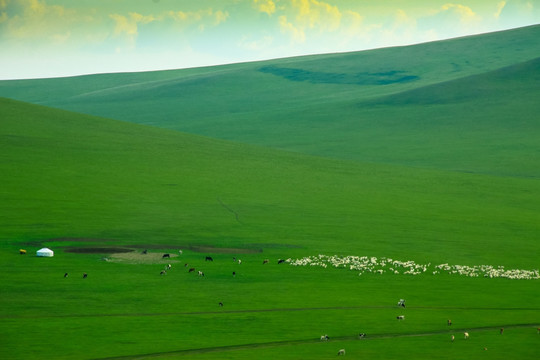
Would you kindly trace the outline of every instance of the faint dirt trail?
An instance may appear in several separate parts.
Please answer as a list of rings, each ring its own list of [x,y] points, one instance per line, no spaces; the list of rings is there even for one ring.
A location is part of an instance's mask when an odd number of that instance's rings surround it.
[[[23,319],[60,318],[74,318],[97,317],[148,317],[171,316],[187,316],[224,314],[247,313],[284,312],[318,311],[339,310],[383,309],[397,309],[397,306],[336,306],[334,307],[320,307],[288,308],[258,309],[234,310],[198,311],[188,312],[145,313],[128,313],[106,314],[74,314],[52,315],[20,315],[16,314],[0,315],[0,319],[15,319],[19,318]],[[446,310],[462,310],[495,311],[540,311],[539,307],[524,308],[518,307],[514,308],[498,307],[449,307],[443,306],[439,307],[433,306],[418,306],[414,307],[407,307],[407,309]]]
[[[95,360],[135,360],[173,356],[184,356],[188,357],[194,354],[199,354],[211,352],[219,352],[232,351],[246,349],[258,349],[299,344],[320,343],[320,339],[305,339],[278,341],[262,343],[257,343],[233,345],[211,347],[152,353],[102,358],[92,359]],[[515,328],[527,328],[525,327],[537,328],[539,324],[500,324],[502,325],[471,328],[447,329],[445,330],[426,332],[395,334],[396,333],[377,334],[369,335],[365,338],[359,339],[357,335],[349,336],[333,337],[330,341],[368,341],[378,339],[430,336],[443,334],[458,333],[466,331],[471,332],[498,330],[502,327],[506,329]]]

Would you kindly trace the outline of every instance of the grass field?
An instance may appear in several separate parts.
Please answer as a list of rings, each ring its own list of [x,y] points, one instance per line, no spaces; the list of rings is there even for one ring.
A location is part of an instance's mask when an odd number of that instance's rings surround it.
[[[484,265],[528,272],[539,268],[540,212],[538,94],[537,26],[513,31],[404,48],[159,73],[99,75],[75,78],[0,82],[1,96],[74,110],[78,113],[0,97],[1,141],[0,182],[0,359],[319,359],[334,358],[342,347],[351,358],[400,359],[538,359],[540,314],[538,279],[521,280],[498,277],[474,277],[438,270],[437,265],[474,267]],[[331,266],[293,266],[294,261],[322,255],[373,257],[409,262],[408,268],[387,264],[383,273]],[[359,58],[372,65],[398,53],[406,54],[402,73],[357,69]],[[53,258],[36,258],[35,251],[46,245],[56,252]],[[358,86],[351,81],[373,81],[373,73],[390,83]],[[428,268],[417,275],[404,274],[414,263]],[[406,299],[406,309],[396,306],[398,299]],[[210,83],[212,92],[198,99]],[[173,267],[164,275],[159,275],[168,263]],[[253,102],[239,96],[252,93]],[[325,333],[331,340],[319,341]]]

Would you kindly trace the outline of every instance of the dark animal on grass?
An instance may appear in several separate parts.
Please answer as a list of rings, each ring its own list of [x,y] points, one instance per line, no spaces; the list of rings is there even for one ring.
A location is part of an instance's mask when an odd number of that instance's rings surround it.
[[[190,268],[188,271],[188,273],[190,273],[196,270],[194,269],[196,268]]]
[[[146,249],[142,251],[142,254],[147,254],[148,252],[148,250]]]
[[[206,256],[205,259],[205,261],[213,261],[213,258],[209,256]]]
[[[171,266],[173,265],[170,264],[166,265],[165,269],[166,267],[166,270],[169,270],[173,267]]]
[[[186,263],[185,262],[184,267],[188,267],[188,265],[190,264]]]
[[[232,274],[234,278],[236,275],[236,274],[233,270]]]
[[[162,258],[170,258],[170,254],[166,253],[167,254],[163,254]]]
[[[402,320],[404,320],[405,316],[404,315],[400,315],[395,318],[401,321]]]
[[[365,338],[366,336],[366,334],[365,333],[361,333],[357,336],[359,336],[359,338]]]
[[[64,274],[64,278],[67,278],[68,277],[68,273],[67,272]]]
[[[264,259],[263,262],[263,264],[265,264],[269,263],[269,259]]]
[[[219,306],[222,307],[223,307],[223,303],[221,302],[219,302]]]
[[[87,273],[83,273],[83,278],[87,278]]]
[[[284,263],[286,261],[283,259],[279,259],[278,262],[278,264]]]
[[[326,335],[322,335],[320,338],[321,341],[328,341],[329,339],[328,335],[324,334]]]
[[[164,270],[163,269],[160,273],[160,275],[165,275],[168,273]]]
[[[450,326],[452,325],[452,321],[449,319],[448,318],[447,325]]]
[[[500,328],[500,334],[502,335],[504,331],[504,328]]]

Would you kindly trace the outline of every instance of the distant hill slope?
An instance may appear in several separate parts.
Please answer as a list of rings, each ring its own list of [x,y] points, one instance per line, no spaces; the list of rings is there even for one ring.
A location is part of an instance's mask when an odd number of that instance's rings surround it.
[[[141,73],[97,75],[70,78],[0,82],[0,95],[65,109],[213,137],[335,158],[514,176],[540,176],[539,137],[538,64],[540,25],[506,31],[418,45],[352,53],[312,56],[194,69]]]
[[[35,244],[47,239],[66,237],[119,240],[123,243],[144,246],[182,247],[192,244],[232,247],[281,249],[287,256],[323,253],[337,254],[385,256],[406,260],[448,262],[458,264],[489,264],[526,267],[537,266],[540,200],[539,180],[415,169],[394,165],[374,164],[328,159],[206,138],[173,131],[83,115],[0,98],[0,139],[2,154],[0,165],[0,241],[12,247],[31,240]]]

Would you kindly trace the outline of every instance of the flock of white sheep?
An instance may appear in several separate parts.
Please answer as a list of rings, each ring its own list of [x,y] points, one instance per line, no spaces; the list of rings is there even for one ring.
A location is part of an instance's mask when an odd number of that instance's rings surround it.
[[[432,263],[424,264],[418,264],[413,261],[402,261],[384,257],[379,258],[375,257],[359,256],[330,256],[321,254],[316,256],[310,256],[299,259],[286,259],[285,262],[295,266],[319,266],[325,268],[329,266],[337,268],[347,268],[351,270],[359,271],[359,276],[366,272],[383,274],[388,273],[395,274],[416,275],[424,273],[431,273],[435,275],[443,273],[474,277],[500,278],[515,279],[540,279],[540,274],[538,269],[531,270],[509,269],[505,269],[504,266],[480,265],[473,266],[441,264],[432,266]]]

